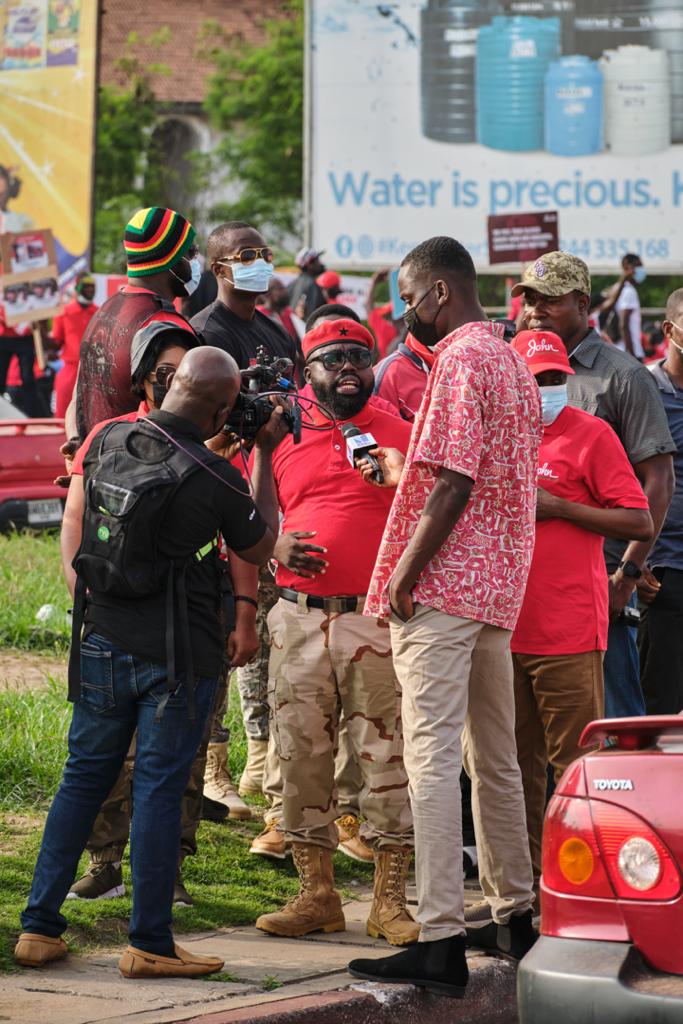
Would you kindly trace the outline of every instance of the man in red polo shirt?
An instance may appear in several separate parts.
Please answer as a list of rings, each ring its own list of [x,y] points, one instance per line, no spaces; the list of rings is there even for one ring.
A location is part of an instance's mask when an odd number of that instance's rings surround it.
[[[387,625],[362,615],[365,597],[394,492],[368,487],[348,458],[342,427],[350,422],[381,445],[407,447],[411,428],[398,417],[369,405],[373,384],[371,361],[374,339],[366,327],[349,318],[322,322],[304,336],[305,377],[315,396],[336,418],[331,422],[319,409],[314,414],[314,430],[305,430],[298,446],[288,436],[272,461],[284,531],[314,538],[309,569],[296,574],[280,566],[276,576],[281,598],[267,617],[271,643],[269,697],[283,781],[283,823],[301,881],[301,892],[279,912],[260,916],[256,926],[272,934],[297,937],[317,930],[338,931],[345,927],[340,897],[334,888],[332,855],[338,844],[334,760],[340,708],[344,711],[348,735],[363,776],[359,807],[366,821],[362,833],[375,852],[375,885],[367,932],[401,946],[416,941],[419,929],[405,907],[405,882],[413,844],[412,821],[402,751],[400,704]]]
[[[520,615],[511,642],[514,663],[515,725],[518,758],[522,775],[535,888],[541,874],[541,842],[546,790],[546,766],[549,761],[557,781],[569,764],[580,755],[579,736],[590,721],[604,716],[603,656],[608,644],[608,587],[604,569],[603,538],[650,540],[653,530],[647,499],[616,434],[604,420],[567,404],[567,375],[574,375],[562,340],[553,332],[523,331],[511,343],[532,371],[540,388],[544,429],[539,454],[536,538],[532,563]]]
[[[83,273],[78,276],[75,288],[75,297],[65,306],[62,314],[55,318],[51,333],[53,339],[60,347],[60,354],[63,364],[55,378],[54,386],[56,402],[55,415],[60,418],[64,417],[72,398],[77,378],[80,353],[80,344],[90,321],[99,308],[94,302],[95,288],[95,279],[87,273]]]

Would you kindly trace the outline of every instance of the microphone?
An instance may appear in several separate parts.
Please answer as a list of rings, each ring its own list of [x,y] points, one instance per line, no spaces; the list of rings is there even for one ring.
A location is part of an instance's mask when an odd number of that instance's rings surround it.
[[[376,457],[369,454],[371,450],[378,447],[377,443],[371,434],[362,432],[354,423],[348,422],[341,427],[341,432],[346,441],[347,457],[352,467],[356,467],[356,462],[365,459],[373,466],[373,479],[380,485],[383,481],[383,474],[380,464]]]

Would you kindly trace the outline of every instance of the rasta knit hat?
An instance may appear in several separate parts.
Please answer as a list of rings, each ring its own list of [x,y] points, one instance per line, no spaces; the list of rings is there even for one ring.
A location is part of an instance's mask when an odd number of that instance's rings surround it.
[[[196,234],[195,229],[182,215],[170,209],[157,207],[153,207],[140,210],[132,217],[125,229],[124,241],[129,277],[142,277],[165,271],[174,265],[192,247]]]

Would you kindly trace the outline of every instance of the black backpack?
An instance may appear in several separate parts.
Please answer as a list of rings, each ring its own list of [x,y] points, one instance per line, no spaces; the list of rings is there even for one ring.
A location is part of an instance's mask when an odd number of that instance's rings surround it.
[[[189,557],[175,560],[159,556],[158,545],[161,528],[171,501],[185,479],[216,457],[202,446],[193,444],[193,453],[180,447],[165,432],[150,421],[140,420],[136,422],[115,422],[107,426],[93,439],[91,451],[86,458],[85,500],[82,541],[72,563],[77,575],[74,605],[72,642],[69,666],[69,700],[76,701],[80,693],[80,644],[85,608],[86,590],[123,598],[138,598],[166,591],[166,643],[168,678],[168,694],[160,704],[157,718],[161,717],[168,696],[175,690],[175,594],[177,590],[187,680],[188,710],[193,714],[194,678],[184,573],[190,564],[205,557],[217,544],[217,537]]]

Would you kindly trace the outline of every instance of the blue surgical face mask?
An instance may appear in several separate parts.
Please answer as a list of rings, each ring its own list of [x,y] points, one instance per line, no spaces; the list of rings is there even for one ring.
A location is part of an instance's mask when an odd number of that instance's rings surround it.
[[[274,272],[274,265],[261,258],[257,258],[253,263],[245,265],[240,262],[232,262],[227,264],[231,269],[234,286],[237,290],[256,293],[263,293],[267,292],[269,284]]]
[[[555,422],[555,421],[568,403],[567,388],[566,384],[561,385],[547,386],[540,388],[542,410],[542,421],[544,426],[548,426]]]
[[[646,280],[647,274],[645,268],[641,265],[634,268],[633,279],[636,284],[642,284]]]
[[[191,271],[191,278],[187,281],[182,280],[178,274],[171,268],[169,268],[171,273],[183,284],[187,297],[191,296],[196,290],[199,284],[202,272],[201,264],[198,256],[191,258],[181,257],[189,263]]]

